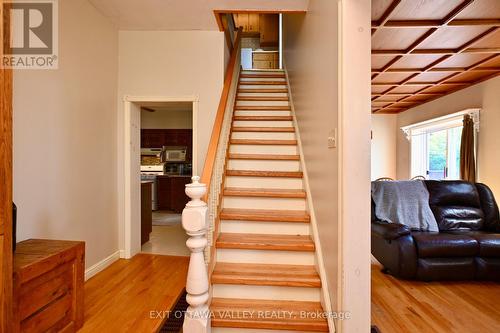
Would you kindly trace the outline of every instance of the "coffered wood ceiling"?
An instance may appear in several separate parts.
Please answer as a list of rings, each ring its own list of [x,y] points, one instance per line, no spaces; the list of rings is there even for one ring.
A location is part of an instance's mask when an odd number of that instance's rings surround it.
[[[500,74],[500,0],[372,0],[372,113],[399,113],[416,106],[488,79]]]

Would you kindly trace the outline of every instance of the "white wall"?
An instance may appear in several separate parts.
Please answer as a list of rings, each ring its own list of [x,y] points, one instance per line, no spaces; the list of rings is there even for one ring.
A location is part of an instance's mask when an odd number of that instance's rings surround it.
[[[141,111],[141,116],[140,121],[142,129],[190,129],[193,127],[192,120],[192,110],[159,110],[154,112]]]
[[[299,127],[324,260],[330,296],[334,311],[350,311],[352,319],[335,323],[339,332],[365,332],[369,330],[370,316],[370,241],[369,237],[370,155],[370,0],[331,1],[327,0],[310,1],[307,15],[283,15],[284,27],[284,61],[290,77],[292,93]],[[326,138],[337,128],[339,142],[336,149],[328,148]],[[339,32],[339,19],[342,24]]]
[[[14,118],[14,199],[18,207],[18,241],[29,238],[40,238],[82,240],[86,242],[86,266],[90,266],[118,251],[116,174],[116,103],[118,38],[116,29],[85,0],[59,1],[59,70],[19,70],[14,72],[14,94],[13,98]]]
[[[119,31],[118,82],[118,105],[117,109],[118,141],[123,143],[124,137],[124,105],[123,100],[125,96],[165,96],[170,97],[197,96],[199,100],[197,119],[197,141],[192,143],[197,147],[198,169],[193,171],[201,174],[219,101],[224,79],[224,45],[225,41],[223,32],[213,31]],[[118,188],[122,193],[124,174],[124,151],[118,150]],[[123,221],[124,199],[120,194],[118,212],[120,221]],[[124,239],[120,238],[120,245],[124,247]],[[120,230],[120,235],[124,234],[124,230]]]
[[[480,117],[480,131],[478,139],[478,180],[490,186],[494,192],[497,200],[500,200],[500,176],[498,171],[500,163],[500,146],[498,143],[500,139],[500,76],[492,79],[424,104],[409,110],[398,115],[397,148],[397,175],[398,179],[408,179],[409,175],[409,142],[399,128],[411,124],[470,108],[481,108]]]
[[[396,179],[396,146],[397,138],[397,115],[385,114],[372,114],[372,121],[371,162],[371,179],[374,180],[383,177],[388,177]]]
[[[338,116],[337,109],[338,97],[337,92],[338,88],[337,47],[338,43],[336,18],[338,17],[337,5],[335,1],[319,0],[310,3],[307,14],[283,14],[283,41],[284,63],[289,75],[292,94],[304,155],[321,245],[332,307],[337,310],[338,282],[338,240],[339,236],[338,223],[338,149],[328,149],[326,139],[330,131],[338,127]]]

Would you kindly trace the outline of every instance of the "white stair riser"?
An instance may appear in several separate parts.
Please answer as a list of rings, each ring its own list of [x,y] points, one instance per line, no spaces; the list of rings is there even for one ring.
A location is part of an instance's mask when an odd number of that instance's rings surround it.
[[[253,154],[297,154],[297,145],[246,145],[230,144],[230,153]]]
[[[306,203],[305,199],[297,198],[271,198],[249,197],[230,197],[224,196],[222,207],[225,208],[251,209],[278,210],[294,210],[303,211],[306,207]]]
[[[291,132],[233,132],[232,135],[232,139],[262,139],[283,140],[295,140],[295,133]]]
[[[250,177],[230,176],[226,176],[226,186],[229,187],[256,188],[283,189],[303,189],[303,182],[301,178],[292,178],[270,177]]]
[[[246,127],[244,126],[253,127],[293,127],[293,122],[288,120],[284,121],[264,120],[236,120],[234,121],[233,122],[233,127]],[[268,115],[269,117],[269,114],[263,114],[262,112],[259,114],[254,114],[260,116],[264,116]],[[281,115],[286,116],[286,113]]]
[[[233,221],[221,220],[221,227],[220,231],[223,233],[236,233],[259,234],[269,234],[292,235],[310,235],[310,223],[282,222],[268,222],[246,221]]]
[[[271,77],[272,78],[264,77],[257,77],[253,78],[243,77],[241,78],[240,79],[240,84],[244,84],[245,82],[252,81],[264,81],[279,82],[283,82],[284,85],[286,81],[286,79],[285,78],[281,78]]]
[[[284,251],[262,250],[234,249],[217,249],[217,262],[244,263],[276,264],[307,265],[315,265],[315,259],[314,252],[296,251]]]
[[[213,297],[226,298],[249,299],[280,300],[303,301],[320,301],[320,288],[294,287],[268,286],[236,285],[214,284],[212,289]]]
[[[267,110],[263,111],[251,110],[238,110],[234,112],[234,116],[292,116],[291,111],[287,111],[273,110],[271,111]]]
[[[255,85],[250,85],[242,83],[237,87],[240,89],[287,89],[287,86],[283,84],[284,85],[278,84],[273,84]]]
[[[300,165],[299,161],[291,161],[269,160],[238,160],[230,159],[227,168],[230,170],[249,170],[270,171],[268,170],[277,171],[300,171]]]
[[[271,101],[273,100],[265,101],[247,101],[237,100],[236,105],[237,106],[288,106],[290,105],[288,101]]]
[[[240,92],[239,91],[238,96],[245,97],[288,97],[288,93],[284,92],[273,92],[269,93],[265,92],[259,92],[255,91],[257,92]]]

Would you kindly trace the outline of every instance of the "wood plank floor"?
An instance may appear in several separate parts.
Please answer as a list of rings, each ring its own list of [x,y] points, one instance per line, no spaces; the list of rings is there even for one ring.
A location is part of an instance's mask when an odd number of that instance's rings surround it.
[[[437,332],[479,332],[483,333],[492,332],[500,332],[500,283],[488,282],[433,282],[427,283],[423,282],[399,280],[380,272],[381,266],[378,262],[372,262],[372,324],[377,325],[382,333],[401,332],[409,333],[414,332],[424,333]]]
[[[155,311],[167,311],[173,308],[184,289],[188,267],[189,257],[183,257],[143,254],[139,254],[128,260],[120,259],[85,283],[85,322],[83,328],[78,332],[158,332],[167,317],[158,316]],[[149,314],[153,310],[153,317]]]

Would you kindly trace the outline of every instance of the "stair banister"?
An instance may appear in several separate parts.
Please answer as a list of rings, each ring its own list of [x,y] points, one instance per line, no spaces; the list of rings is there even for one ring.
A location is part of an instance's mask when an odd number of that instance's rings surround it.
[[[219,205],[222,182],[229,139],[232,115],[238,82],[240,65],[240,43],[242,31],[240,27],[236,34],[234,45],[226,72],[224,84],[212,132],[205,162],[201,178],[197,176],[192,176],[192,183],[186,185],[186,194],[190,199],[182,213],[182,225],[189,237],[186,243],[191,252],[186,285],[188,307],[183,324],[183,331],[187,333],[205,333],[210,332],[209,299],[209,280],[207,266],[208,261],[213,263],[213,244],[219,228],[215,225]]]
[[[208,224],[207,215],[207,204],[200,199],[206,194],[207,190],[206,185],[199,183],[199,176],[193,176],[191,184],[186,185],[185,193],[191,199],[187,204],[182,214],[182,225],[189,237],[186,243],[191,252],[186,284],[187,300],[189,306],[185,314],[185,318],[183,326],[183,331],[189,333],[204,333],[210,331],[209,308],[208,310],[209,288],[208,276],[205,263],[204,250],[207,244],[207,240],[206,236]]]

